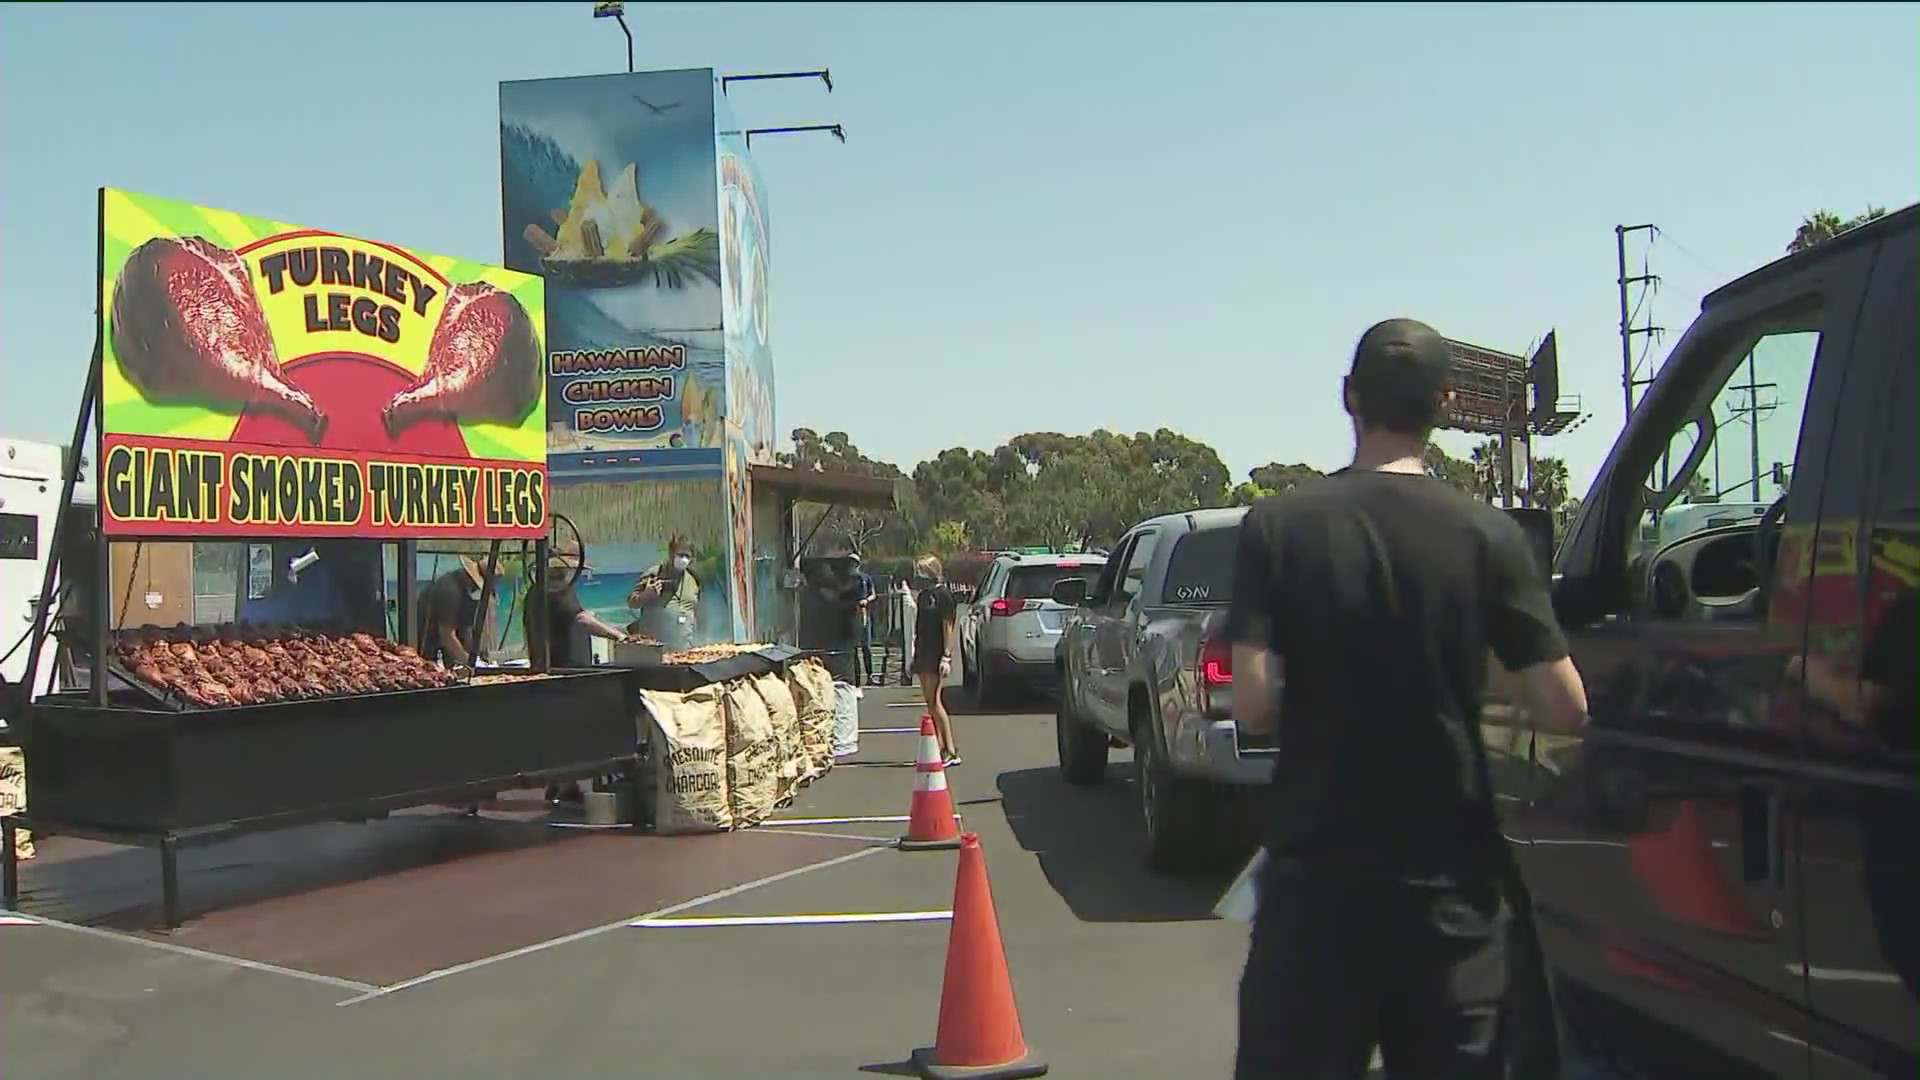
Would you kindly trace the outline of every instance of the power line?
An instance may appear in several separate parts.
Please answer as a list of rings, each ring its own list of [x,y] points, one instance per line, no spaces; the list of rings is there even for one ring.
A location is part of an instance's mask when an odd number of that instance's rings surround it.
[[[1713,265],[1693,252],[1664,229],[1655,228],[1655,238],[1664,240],[1685,258],[1710,275],[1717,281],[1729,280],[1731,276],[1718,267]]]

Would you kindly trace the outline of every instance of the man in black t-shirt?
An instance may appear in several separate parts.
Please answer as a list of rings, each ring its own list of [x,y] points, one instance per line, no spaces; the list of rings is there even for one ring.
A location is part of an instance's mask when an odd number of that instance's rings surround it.
[[[1279,737],[1266,829],[1268,855],[1241,993],[1237,1080],[1359,1080],[1377,1044],[1389,1076],[1499,1078],[1497,1019],[1505,987],[1504,853],[1478,731],[1488,649],[1525,678],[1552,726],[1575,729],[1585,720],[1585,694],[1550,606],[1545,577],[1518,525],[1502,513],[1424,474],[1423,452],[1451,394],[1450,356],[1444,338],[1422,323],[1394,319],[1371,328],[1360,341],[1343,391],[1358,443],[1351,468],[1253,506],[1241,528],[1228,630],[1233,645],[1234,713],[1242,728]]]
[[[473,634],[475,619],[483,594],[484,574],[477,562],[463,555],[459,557],[460,566],[436,577],[422,593],[419,602],[418,648],[424,658],[449,666],[470,666],[475,653],[485,654],[484,640],[476,650]]]
[[[546,625],[550,669],[585,667],[593,664],[587,638],[595,636],[622,642],[629,636],[584,608],[577,593],[577,576],[592,569],[582,564],[578,552],[557,552],[548,561]],[[580,803],[584,798],[577,783],[549,784],[544,795],[549,803]],[[528,604],[523,614],[523,630],[530,647],[534,636],[534,605]]]
[[[557,668],[591,666],[592,658],[586,638],[599,637],[615,641],[625,641],[629,635],[584,608],[576,589],[578,573],[590,572],[591,568],[580,565],[579,555],[563,551],[550,557],[548,571],[547,634],[550,667]],[[529,605],[523,615],[523,631],[530,643],[533,638],[533,606]]]

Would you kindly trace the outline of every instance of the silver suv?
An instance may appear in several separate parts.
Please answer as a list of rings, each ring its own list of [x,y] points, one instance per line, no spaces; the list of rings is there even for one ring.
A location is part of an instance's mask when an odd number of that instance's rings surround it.
[[[974,601],[958,609],[957,624],[963,682],[982,706],[992,704],[1021,689],[1053,685],[1056,676],[1054,654],[1063,626],[1073,609],[1051,599],[1055,583],[1077,577],[1091,583],[1105,567],[1105,556],[1094,554],[1003,555],[996,558],[983,576]]]

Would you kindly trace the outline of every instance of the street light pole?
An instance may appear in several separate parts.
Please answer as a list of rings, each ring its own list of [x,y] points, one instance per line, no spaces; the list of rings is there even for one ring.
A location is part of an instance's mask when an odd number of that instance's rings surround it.
[[[619,0],[600,0],[594,4],[593,18],[614,18],[622,31],[626,41],[627,72],[631,74],[634,70],[632,34],[624,19],[624,3]]]

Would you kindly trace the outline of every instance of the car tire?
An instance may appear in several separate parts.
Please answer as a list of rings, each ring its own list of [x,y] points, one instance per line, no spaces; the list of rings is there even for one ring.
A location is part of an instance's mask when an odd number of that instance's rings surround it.
[[[983,661],[976,672],[974,697],[978,706],[984,709],[993,708],[999,704],[1003,696],[999,680],[993,678],[990,674],[990,666]]]
[[[1168,876],[1190,876],[1216,871],[1226,862],[1225,801],[1214,785],[1177,776],[1165,761],[1163,749],[1143,718],[1134,724],[1133,739],[1136,785],[1145,836],[1147,866],[1152,873]]]
[[[1067,784],[1079,787],[1094,787],[1105,781],[1111,745],[1106,734],[1079,719],[1073,710],[1069,689],[1063,680],[1057,695],[1056,714],[1056,740],[1060,774]]]
[[[962,683],[963,689],[977,700],[979,683],[978,676],[972,665],[968,663],[963,649],[960,661],[962,669]]]

